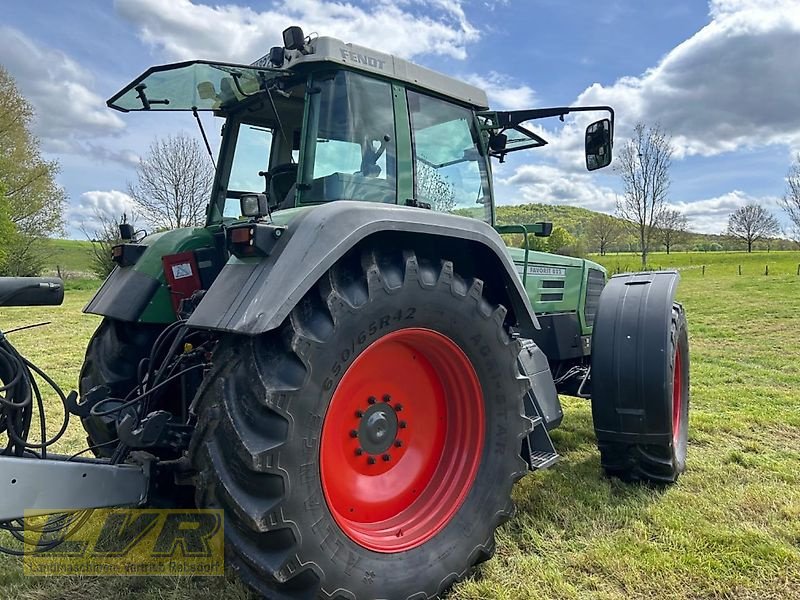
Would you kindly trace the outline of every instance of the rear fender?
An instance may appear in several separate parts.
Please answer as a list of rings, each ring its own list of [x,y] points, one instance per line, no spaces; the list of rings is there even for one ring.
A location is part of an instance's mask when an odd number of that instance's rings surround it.
[[[501,284],[502,299],[523,335],[539,327],[530,302],[499,235],[487,224],[477,220],[422,209],[362,202],[339,201],[309,209],[296,217],[265,259],[230,259],[189,319],[190,327],[255,335],[276,329],[323,274],[350,250],[362,243],[373,243],[379,247],[384,240],[403,238],[414,249],[418,243],[432,245],[444,255],[451,254],[457,263],[461,255],[465,262],[482,265],[475,275],[491,278]]]
[[[176,320],[172,296],[165,276],[162,258],[169,255],[206,248],[213,248],[214,244],[213,230],[205,228],[182,228],[148,236],[138,243],[146,247],[134,264],[127,266],[116,266],[84,309],[84,312],[95,314],[123,321],[167,324]]]

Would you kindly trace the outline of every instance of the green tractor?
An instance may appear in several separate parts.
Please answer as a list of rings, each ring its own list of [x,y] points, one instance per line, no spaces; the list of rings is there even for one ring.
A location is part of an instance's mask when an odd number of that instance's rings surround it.
[[[563,420],[558,393],[590,398],[602,465],[607,474],[631,481],[673,483],[684,468],[687,443],[689,364],[686,319],[675,299],[676,272],[651,272],[606,278],[606,270],[591,261],[531,251],[528,236],[549,235],[551,223],[496,227],[491,158],[547,143],[523,123],[585,110],[609,113],[586,129],[586,163],[589,171],[611,163],[614,115],[610,107],[566,107],[504,112],[490,110],[484,91],[395,57],[327,37],[309,38],[293,26],[284,32],[284,44],[251,65],[195,61],[152,67],[107,101],[119,111],[209,111],[224,120],[206,226],[135,237],[129,226],[121,227],[126,242],[113,250],[118,265],[85,309],[104,317],[87,350],[73,413],[80,415],[97,459],[116,466],[136,461],[142,450],[157,459],[149,475],[148,503],[192,503],[224,510],[227,561],[251,587],[271,598],[426,598],[438,596],[494,553],[494,530],[513,515],[512,487],[526,472],[550,467],[559,459],[548,432]],[[507,248],[499,233],[523,233],[523,248]]]

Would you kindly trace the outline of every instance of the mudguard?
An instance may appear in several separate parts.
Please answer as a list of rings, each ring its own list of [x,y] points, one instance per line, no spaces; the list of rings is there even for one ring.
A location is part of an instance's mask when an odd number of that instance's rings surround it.
[[[488,224],[477,220],[423,209],[363,202],[339,201],[309,209],[291,221],[286,232],[275,245],[270,255],[262,259],[230,259],[187,322],[190,327],[254,335],[275,329],[283,322],[293,308],[330,267],[356,245],[372,235],[393,232],[436,237],[444,246],[450,241],[465,240],[470,243],[470,251],[483,253],[491,263],[494,273],[500,273],[519,328],[523,332],[538,328],[536,317],[501,238]]]
[[[133,265],[122,267],[116,266],[86,306],[84,312],[100,315],[118,320],[165,324],[173,322],[175,317],[170,293],[165,276],[162,261],[163,256],[214,246],[213,232],[207,228],[181,228],[148,236],[138,243],[146,247],[144,252]]]
[[[654,400],[665,396],[669,361],[666,356],[670,341],[673,302],[680,277],[676,271],[663,271],[616,275],[609,280],[601,294],[592,337],[592,365],[591,378],[593,422],[598,439],[636,444],[662,443],[672,435],[669,431],[663,431],[665,423],[670,423],[671,404],[667,402],[659,403]]]

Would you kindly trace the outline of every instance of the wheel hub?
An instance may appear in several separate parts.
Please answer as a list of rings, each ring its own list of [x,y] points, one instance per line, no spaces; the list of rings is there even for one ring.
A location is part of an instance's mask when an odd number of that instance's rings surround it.
[[[361,448],[369,455],[382,455],[392,448],[397,438],[398,426],[398,421],[395,410],[389,403],[379,403],[369,407],[360,419],[357,438]]]

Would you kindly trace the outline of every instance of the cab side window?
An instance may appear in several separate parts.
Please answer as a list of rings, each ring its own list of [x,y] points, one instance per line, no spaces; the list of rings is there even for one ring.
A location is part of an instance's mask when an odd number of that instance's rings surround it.
[[[432,210],[463,215],[491,222],[491,205],[489,198],[488,172],[485,157],[481,155],[472,111],[461,106],[409,90],[407,94],[411,123],[414,160],[414,172],[415,200],[431,205]]]

